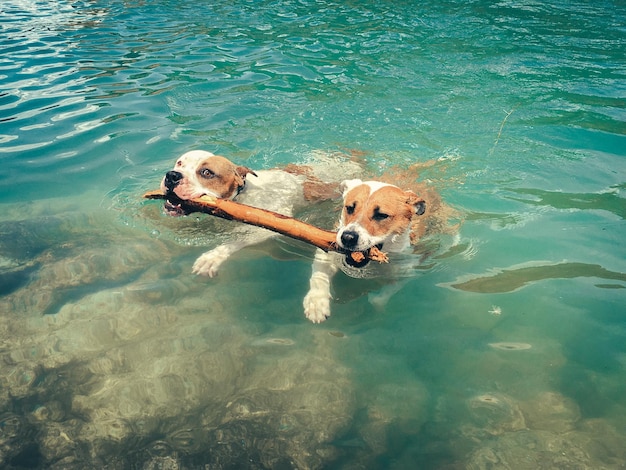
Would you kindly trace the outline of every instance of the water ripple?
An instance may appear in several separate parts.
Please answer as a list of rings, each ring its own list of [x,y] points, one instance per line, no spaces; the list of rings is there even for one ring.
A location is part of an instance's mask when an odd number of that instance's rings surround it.
[[[316,15],[310,2],[235,4],[218,2],[203,6],[202,16],[191,2],[169,3],[147,7],[97,6],[81,3],[6,0],[0,13],[4,26],[0,67],[0,85],[6,91],[0,98],[0,158],[19,153],[35,160],[44,148],[54,154],[70,139],[75,153],[90,157],[84,168],[119,168],[120,151],[113,143],[134,128],[146,134],[141,143],[168,136],[178,139],[187,135],[224,142],[238,138],[244,143],[262,139],[267,130],[266,116],[273,116],[277,134],[311,132],[323,122],[324,134],[315,138],[332,142],[350,135],[364,146],[380,145],[379,136],[406,134],[406,148],[438,146],[436,132],[426,139],[424,130],[443,128],[451,112],[457,112],[458,100],[494,101],[505,95],[519,95],[519,86],[524,83],[524,101],[545,103],[541,108],[518,118],[531,126],[571,123],[621,136],[625,118],[621,101],[595,102],[610,89],[623,89],[619,51],[625,40],[618,21],[594,6],[557,12],[540,5],[512,5],[508,2],[496,3],[483,12],[473,3],[443,11],[441,6],[427,5],[418,16],[407,6],[315,3]],[[458,135],[490,134],[497,123],[464,119],[455,125]],[[22,182],[44,182],[48,174],[25,170],[17,160],[14,172]],[[589,33],[598,20],[607,25],[602,36]],[[61,175],[70,169],[60,160],[57,169]],[[449,90],[438,97],[431,90],[438,88]],[[476,85],[490,79],[490,89]],[[97,147],[108,142],[106,150]]]

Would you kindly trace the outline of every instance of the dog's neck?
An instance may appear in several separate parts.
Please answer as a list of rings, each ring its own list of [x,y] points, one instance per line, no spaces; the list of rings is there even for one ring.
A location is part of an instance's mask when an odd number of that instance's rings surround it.
[[[383,244],[383,250],[391,252],[401,252],[407,250],[411,246],[410,239],[410,230],[406,229],[403,233],[399,234],[395,234],[388,238]]]

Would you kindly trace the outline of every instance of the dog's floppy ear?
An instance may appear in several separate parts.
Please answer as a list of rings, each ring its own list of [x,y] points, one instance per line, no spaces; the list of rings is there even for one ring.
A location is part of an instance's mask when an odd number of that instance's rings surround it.
[[[252,170],[247,167],[243,166],[237,166],[236,169],[237,174],[243,179],[245,180],[247,174],[251,174],[255,176],[257,176],[257,174]]]
[[[352,179],[348,180],[345,180],[341,182],[339,188],[342,193],[343,197],[344,196],[353,188],[361,184],[362,184],[362,180],[358,179]]]
[[[407,197],[407,204],[413,206],[416,215],[424,215],[426,208],[426,202],[416,194],[412,191],[408,190],[405,193]]]

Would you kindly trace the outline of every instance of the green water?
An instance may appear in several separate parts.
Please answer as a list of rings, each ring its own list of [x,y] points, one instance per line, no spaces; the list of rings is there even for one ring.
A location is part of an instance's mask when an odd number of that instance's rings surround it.
[[[626,162],[626,6],[620,1],[439,1],[435,2],[225,1],[86,2],[5,0],[0,7],[0,352],[0,465],[4,468],[218,469],[237,468],[549,469],[558,468],[620,469],[626,467],[626,310],[625,187]],[[227,225],[207,217],[167,218],[157,202],[142,200],[183,152],[203,148],[255,169],[266,169],[338,152],[356,160],[366,175],[384,175],[390,168],[420,165],[419,181],[431,184],[458,213],[459,231],[429,241],[449,247],[424,260],[383,308],[367,300],[382,281],[338,276],[333,284],[332,316],[319,326],[305,320],[301,305],[308,286],[313,250],[295,242],[275,241],[233,255],[213,280],[190,274],[197,255],[232,236]],[[333,205],[320,205],[303,213],[312,221],[329,221],[336,216]]]

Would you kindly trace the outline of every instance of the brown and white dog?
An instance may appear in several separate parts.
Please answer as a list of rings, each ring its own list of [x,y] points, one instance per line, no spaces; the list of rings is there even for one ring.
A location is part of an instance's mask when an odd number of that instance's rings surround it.
[[[279,170],[265,170],[255,172],[246,167],[236,165],[224,157],[200,150],[194,150],[186,153],[177,159],[173,169],[165,174],[160,187],[168,195],[172,195],[171,200],[166,200],[164,208],[169,215],[186,215],[177,199],[188,200],[207,195],[227,199],[237,198],[238,202],[292,216],[295,208],[305,203],[302,186],[305,177]],[[264,241],[277,234],[268,230],[250,226],[239,226],[233,240],[204,253],[195,262],[192,269],[193,273],[212,277],[216,276],[220,266],[231,255],[244,247]],[[248,174],[255,177],[248,179]]]
[[[357,179],[342,182],[343,194],[343,207],[336,238],[337,245],[346,253],[355,252],[366,252],[374,246],[386,252],[396,253],[409,250],[411,243],[411,224],[414,216],[424,214],[426,207],[425,201],[411,191],[404,191],[393,185],[376,181],[362,181]],[[330,316],[330,283],[335,273],[346,264],[354,268],[361,268],[368,262],[367,258],[360,262],[355,262],[351,256],[339,257],[334,253],[317,250],[314,261],[309,291],[304,300],[305,316],[314,323],[322,322]],[[389,295],[399,289],[397,285],[388,292]],[[344,269],[347,275],[352,275],[349,271]]]
[[[410,229],[413,216],[425,213],[425,202],[414,193],[386,183],[352,179],[343,181],[340,186],[343,191],[343,208],[336,241],[344,253],[316,251],[310,282],[310,288],[303,302],[305,316],[314,323],[320,323],[330,316],[330,281],[339,268],[355,278],[353,269],[361,269],[368,261],[355,262],[349,254],[353,252],[365,252],[375,246],[387,252],[401,252],[410,248]],[[161,188],[170,198],[165,203],[165,211],[171,215],[185,215],[179,201],[210,195],[215,197],[232,199],[236,197],[238,202],[292,216],[296,208],[306,203],[303,186],[312,181],[306,175],[277,169],[273,170],[253,171],[246,167],[236,165],[225,158],[205,151],[197,150],[185,153],[177,159],[173,170],[167,172],[161,183]],[[204,253],[195,262],[192,269],[195,274],[212,277],[216,276],[220,266],[227,258],[241,248],[264,241],[277,234],[263,228],[246,226],[233,240]],[[322,186],[330,184],[314,179]],[[349,170],[342,174],[351,174]]]

